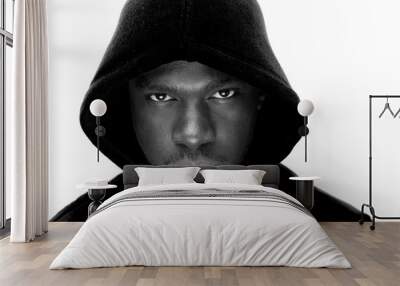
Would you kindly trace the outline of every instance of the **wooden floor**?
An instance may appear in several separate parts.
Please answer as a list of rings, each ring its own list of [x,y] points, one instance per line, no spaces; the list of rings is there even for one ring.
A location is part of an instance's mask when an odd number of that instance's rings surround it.
[[[81,223],[50,223],[49,233],[43,237],[31,243],[25,244],[10,244],[7,237],[0,241],[0,286],[33,285],[71,286],[90,285],[138,285],[142,286],[159,285],[175,286],[184,285],[253,285],[257,286],[266,285],[348,285],[380,285],[385,286],[400,285],[400,222],[379,222],[375,231],[370,231],[367,224],[362,226],[355,223],[322,223],[323,227],[344,253],[352,264],[353,268],[348,270],[334,269],[314,269],[279,267],[132,267],[77,270],[48,270],[49,265],[54,258],[59,253],[80,227]]]

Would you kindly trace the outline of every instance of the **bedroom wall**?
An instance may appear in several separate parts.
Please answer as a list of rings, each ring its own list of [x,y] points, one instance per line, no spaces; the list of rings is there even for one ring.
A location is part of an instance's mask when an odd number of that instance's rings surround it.
[[[400,21],[396,14],[400,7],[398,1],[364,1],[319,1],[315,0],[297,1],[284,0],[280,1],[260,0],[272,46],[292,85],[301,98],[311,99],[316,105],[315,113],[310,117],[309,162],[304,164],[304,141],[300,141],[284,163],[301,175],[316,175],[322,178],[315,185],[357,207],[367,201],[368,187],[368,94],[387,94],[400,93],[399,71],[400,61],[400,38],[396,36]],[[120,10],[125,0],[104,1],[94,0],[48,0],[49,20],[50,76],[49,116],[50,120],[50,177],[49,218],[83,192],[74,186],[90,178],[110,178],[119,173],[119,168],[102,156],[99,163],[96,162],[96,150],[89,142],[80,127],[78,119],[80,104],[103,54],[116,24]],[[400,140],[400,119],[392,120],[387,119],[375,120],[374,146],[375,166],[374,197],[378,215],[400,215],[400,177],[397,173],[400,168],[400,152],[398,147]],[[375,119],[385,103],[377,101],[375,111]],[[397,104],[393,103],[397,110],[400,106],[400,99]]]
[[[49,147],[50,157],[49,167],[50,171],[49,194],[49,218],[63,207],[85,191],[76,188],[77,185],[91,178],[109,178],[119,173],[119,168],[101,155],[99,164],[96,160],[96,149],[89,142],[79,125],[79,112],[81,102],[102,56],[115,27],[123,1],[75,0],[54,0],[48,1],[49,55],[50,64],[49,69]]]

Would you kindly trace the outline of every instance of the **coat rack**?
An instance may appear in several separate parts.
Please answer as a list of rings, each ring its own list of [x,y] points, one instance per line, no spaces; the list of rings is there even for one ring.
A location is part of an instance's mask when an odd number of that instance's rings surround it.
[[[375,220],[376,218],[384,220],[396,219],[400,219],[400,217],[384,217],[376,215],[372,200],[372,103],[373,99],[380,98],[380,99],[385,98],[387,99],[384,109],[379,116],[380,119],[387,110],[394,119],[400,114],[400,108],[396,113],[391,109],[389,103],[389,98],[399,98],[400,100],[400,95],[370,95],[369,98],[369,204],[363,203],[361,209],[361,218],[359,222],[360,224],[364,224],[364,209],[365,207],[369,208],[370,212],[372,216],[372,224],[370,227],[371,231],[375,229]],[[400,121],[400,118],[397,119]]]

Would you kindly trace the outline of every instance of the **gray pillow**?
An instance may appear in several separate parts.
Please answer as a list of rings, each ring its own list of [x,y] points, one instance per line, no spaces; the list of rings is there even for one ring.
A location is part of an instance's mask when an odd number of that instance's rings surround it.
[[[134,169],[138,175],[139,179],[138,186],[151,185],[177,184],[195,183],[194,179],[201,168],[197,167],[190,167],[168,168],[154,168],[138,167]]]
[[[229,183],[238,184],[257,185],[261,185],[264,176],[266,172],[262,170],[254,170],[250,169],[242,170],[224,170],[206,169],[199,172],[204,177],[205,183]]]

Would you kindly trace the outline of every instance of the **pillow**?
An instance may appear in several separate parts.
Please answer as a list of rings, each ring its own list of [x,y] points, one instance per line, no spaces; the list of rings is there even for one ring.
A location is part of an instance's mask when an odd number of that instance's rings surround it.
[[[152,168],[138,167],[134,169],[138,175],[139,179],[138,186],[151,185],[176,184],[195,183],[194,179],[201,168],[197,167],[193,167],[171,168]]]
[[[205,183],[227,183],[240,184],[257,185],[261,185],[263,177],[266,172],[261,170],[222,170],[206,169],[199,172],[204,177]]]

